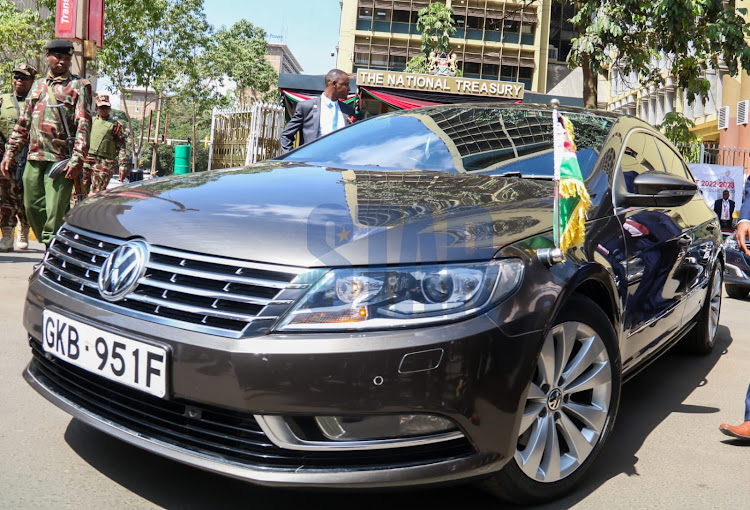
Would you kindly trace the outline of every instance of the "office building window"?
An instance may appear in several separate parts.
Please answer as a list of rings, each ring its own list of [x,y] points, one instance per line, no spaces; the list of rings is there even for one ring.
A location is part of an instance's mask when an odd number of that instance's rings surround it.
[[[550,32],[549,40],[550,52],[549,60],[553,60],[565,62],[572,46],[571,39],[577,36],[574,25],[569,21],[575,14],[575,7],[558,1],[553,1],[551,5]]]
[[[482,64],[482,79],[498,79],[499,76],[500,66],[495,64]]]

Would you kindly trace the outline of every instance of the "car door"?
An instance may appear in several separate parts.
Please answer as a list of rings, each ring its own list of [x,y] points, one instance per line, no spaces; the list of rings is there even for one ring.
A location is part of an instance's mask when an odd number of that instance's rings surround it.
[[[683,312],[683,323],[697,314],[703,304],[708,290],[706,286],[711,275],[711,264],[718,249],[716,232],[720,229],[716,215],[712,209],[708,207],[700,194],[696,194],[691,201],[679,208],[680,212],[681,227],[685,230],[689,244],[685,250],[685,254],[679,269],[679,278],[681,282],[681,295],[685,304]],[[656,143],[668,172],[692,182],[693,178],[681,156],[662,140],[656,139]]]
[[[689,241],[681,207],[629,207],[621,197],[634,192],[633,182],[636,176],[645,172],[665,172],[665,167],[654,137],[648,131],[635,129],[626,136],[620,154],[620,159],[615,178],[615,187],[626,193],[615,193],[616,212],[622,228],[626,257],[627,296],[623,318],[625,338],[622,347],[623,370],[629,368],[652,353],[677,332],[682,319],[684,287],[681,277],[680,270]]]

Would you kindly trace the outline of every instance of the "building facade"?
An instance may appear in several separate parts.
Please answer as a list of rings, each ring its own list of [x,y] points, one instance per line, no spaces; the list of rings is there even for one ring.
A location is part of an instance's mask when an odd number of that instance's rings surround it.
[[[278,75],[285,74],[301,74],[303,69],[292,52],[285,43],[273,43],[267,42],[267,52],[265,56],[266,61],[272,66]],[[259,93],[251,89],[245,89],[239,96],[239,102],[242,107],[246,107],[253,103],[260,101],[265,93]],[[268,92],[274,92],[274,89]]]
[[[296,58],[286,44],[278,43],[267,43],[267,53],[265,58],[270,65],[275,69],[278,74],[284,73],[295,74],[300,74],[303,70]]]
[[[124,95],[119,96],[120,104],[120,109],[126,112],[131,118],[140,119],[145,111],[145,118],[147,123],[151,112],[157,108],[157,95],[153,90],[149,89],[147,93],[143,88],[124,89]]]
[[[693,132],[717,153],[709,161],[720,164],[744,166],[746,175],[750,173],[750,118],[750,76],[744,71],[733,77],[729,75],[727,67],[720,62],[717,68],[708,70],[704,75],[710,84],[710,91],[706,97],[698,97],[691,105],[676,85],[676,81],[669,74],[669,56],[662,55],[651,63],[661,71],[664,83],[658,87],[640,88],[637,75],[625,76],[617,67],[610,71],[608,109],[636,116],[654,125],[662,123],[669,112],[679,112],[696,124]],[[750,0],[737,0],[736,7],[750,10]]]
[[[569,78],[577,84],[573,89],[582,90],[582,77],[568,71],[565,61],[570,50],[574,27],[567,20],[575,14],[572,6],[565,6],[560,2],[535,2],[508,0],[444,0],[453,9],[456,31],[450,43],[458,59],[458,66],[466,77],[523,83],[527,91],[547,93]],[[409,58],[423,55],[420,49],[420,34],[417,28],[418,11],[430,4],[430,0],[342,0],[338,61],[338,68],[353,74],[360,69],[403,71]]]

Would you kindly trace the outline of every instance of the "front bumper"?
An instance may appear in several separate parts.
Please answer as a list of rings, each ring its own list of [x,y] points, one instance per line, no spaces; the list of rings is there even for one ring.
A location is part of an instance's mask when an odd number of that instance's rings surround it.
[[[725,255],[726,259],[724,273],[724,282],[730,284],[746,286],[750,288],[750,258],[738,250],[730,249],[725,249]]]
[[[80,420],[108,434],[152,452],[203,469],[262,484],[296,486],[365,487],[428,484],[479,476],[501,469],[513,454],[527,385],[535,365],[541,332],[508,337],[497,324],[497,317],[510,315],[512,304],[508,302],[493,314],[439,327],[374,333],[275,334],[243,339],[229,339],[171,327],[121,315],[72,298],[66,292],[33,277],[23,314],[34,356],[25,373],[26,380],[51,402]],[[43,355],[41,348],[42,311],[48,307],[75,319],[132,338],[165,346],[171,353],[168,395],[165,400],[145,395]],[[415,446],[361,451],[299,450],[275,443],[264,431],[256,417],[288,417],[303,420],[316,416],[403,414],[431,414],[452,419],[461,434],[452,440]],[[435,349],[443,351],[440,363],[434,368],[404,372],[403,361],[407,355]]]

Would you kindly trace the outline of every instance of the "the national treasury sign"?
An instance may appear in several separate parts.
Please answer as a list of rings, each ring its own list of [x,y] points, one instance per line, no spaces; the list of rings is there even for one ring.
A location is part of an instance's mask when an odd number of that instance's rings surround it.
[[[388,88],[480,96],[519,100],[523,100],[524,87],[522,83],[475,79],[469,78],[441,76],[422,74],[359,69],[357,75],[357,86]]]

